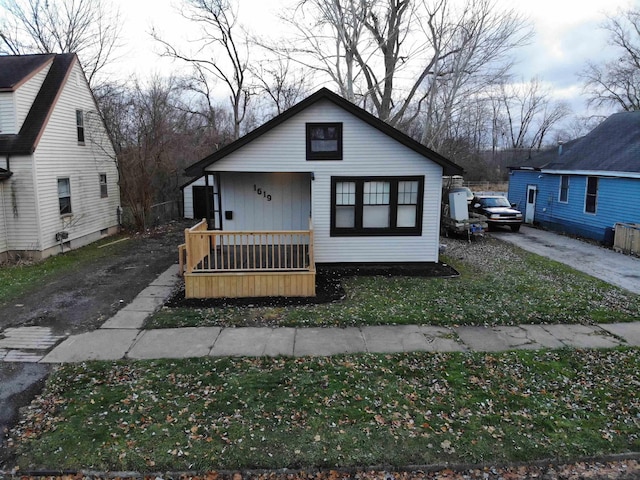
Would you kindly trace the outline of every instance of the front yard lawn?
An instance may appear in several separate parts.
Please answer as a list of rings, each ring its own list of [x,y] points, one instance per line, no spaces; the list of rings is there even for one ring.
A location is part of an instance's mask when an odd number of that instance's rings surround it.
[[[450,462],[506,462],[545,459],[563,459],[640,450],[640,348],[606,350],[519,351],[500,353],[419,353],[388,355],[367,354],[325,358],[198,359],[108,363],[98,362],[61,366],[49,379],[44,394],[29,407],[10,439],[22,471],[35,468],[164,471],[289,467],[294,468],[382,465],[398,466]]]
[[[640,317],[640,296],[625,291],[563,265],[491,238],[472,243],[447,238],[447,254],[441,259],[462,273],[459,278],[385,277],[360,276],[343,279],[345,298],[334,303],[289,306],[267,305],[250,307],[233,305],[197,308],[164,308],[148,319],[145,328],[161,328],[185,326],[342,326],[395,324],[466,325],[510,325],[538,323],[601,323],[634,321]]]

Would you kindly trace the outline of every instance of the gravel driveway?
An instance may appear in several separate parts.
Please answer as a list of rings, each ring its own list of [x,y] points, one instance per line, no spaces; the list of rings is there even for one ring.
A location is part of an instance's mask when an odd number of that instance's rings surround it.
[[[80,333],[98,328],[104,321],[132,300],[160,274],[178,260],[177,246],[184,241],[184,229],[193,223],[176,222],[141,235],[134,235],[117,246],[118,254],[83,263],[66,273],[58,276],[42,288],[35,289],[10,302],[0,305],[0,333],[7,328],[26,326],[49,327],[54,335],[67,335]],[[41,364],[0,362],[0,468],[6,455],[4,447],[5,432],[17,418],[19,408],[27,404],[42,388],[50,370],[49,366]]]

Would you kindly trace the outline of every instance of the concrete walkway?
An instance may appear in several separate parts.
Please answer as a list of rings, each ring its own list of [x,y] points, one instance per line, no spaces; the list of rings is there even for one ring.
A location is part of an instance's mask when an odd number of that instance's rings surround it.
[[[52,345],[61,339],[51,337],[39,327],[24,327],[16,329],[0,341],[0,360],[51,363],[79,362],[93,360],[176,358],[213,356],[320,356],[364,352],[388,353],[418,351],[501,351],[515,349],[568,348],[606,348],[624,345],[640,346],[640,322],[596,325],[528,325],[493,327],[469,326],[451,328],[413,325],[401,326],[375,326],[355,328],[237,328],[201,327],[142,330],[145,319],[160,307],[172,292],[178,279],[178,266],[174,265],[161,275],[132,302],[103,324],[98,330],[68,337],[47,354]],[[640,294],[640,260],[555,234],[524,227],[520,233],[496,233],[496,237],[538,254],[557,260],[616,285]],[[29,353],[22,354],[20,348],[27,346]]]

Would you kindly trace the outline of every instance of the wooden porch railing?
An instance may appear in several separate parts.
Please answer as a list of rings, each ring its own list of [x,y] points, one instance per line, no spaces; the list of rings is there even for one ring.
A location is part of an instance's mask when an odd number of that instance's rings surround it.
[[[179,246],[180,273],[253,272],[306,271],[315,271],[313,247],[313,231],[310,219],[309,230],[271,231],[215,231],[207,230],[207,222],[203,220],[195,226],[185,230],[185,243]]]

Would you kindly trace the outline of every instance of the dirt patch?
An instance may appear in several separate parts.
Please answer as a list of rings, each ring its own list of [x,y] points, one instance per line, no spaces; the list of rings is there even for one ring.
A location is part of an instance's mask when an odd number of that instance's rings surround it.
[[[117,244],[117,254],[92,261],[83,262],[64,274],[59,275],[45,286],[33,290],[6,304],[0,304],[0,329],[23,326],[44,326],[52,328],[54,334],[76,334],[98,328],[102,323],[131,301],[159,275],[178,260],[177,246],[184,241],[184,228],[191,224],[176,222],[142,234],[133,234],[129,240]]]

